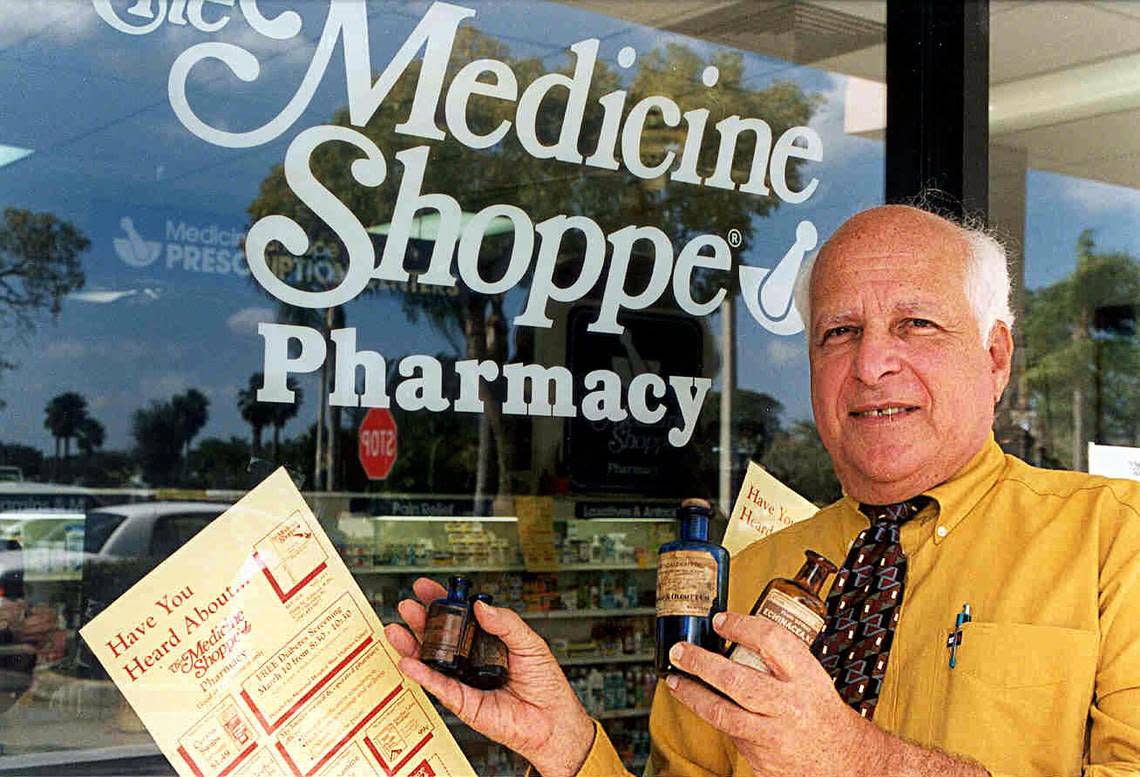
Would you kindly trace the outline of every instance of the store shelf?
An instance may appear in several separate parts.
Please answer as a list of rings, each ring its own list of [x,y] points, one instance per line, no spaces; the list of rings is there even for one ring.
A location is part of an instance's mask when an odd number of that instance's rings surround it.
[[[650,518],[624,517],[600,518],[585,518],[553,517],[553,523],[581,524],[585,525],[592,524],[634,524],[638,525],[651,524],[672,524],[677,522],[677,518],[648,517]]]
[[[358,575],[374,574],[378,575],[413,574],[466,574],[516,572],[527,572],[526,566],[520,565],[460,566],[429,566],[378,565],[380,566],[348,567],[352,573]],[[655,564],[641,565],[634,563],[609,564],[605,563],[590,563],[586,564],[567,564],[558,566],[548,572],[597,571],[650,570],[655,569]]]
[[[25,574],[24,579],[25,583],[38,582],[76,582],[82,580],[82,572],[76,570],[75,572],[43,573],[29,573]]]
[[[599,720],[606,720],[624,718],[630,718],[648,716],[650,713],[650,708],[646,707],[644,708],[639,708],[612,710],[608,710],[597,713],[593,716]]]
[[[573,666],[618,664],[623,663],[645,663],[654,661],[655,656],[654,652],[639,652],[641,653],[605,655],[595,655],[558,658],[559,664],[564,667]]]
[[[652,570],[656,568],[656,562],[648,564],[626,563],[599,563],[567,564],[561,565],[554,570],[558,572],[567,571],[585,571],[628,570]]]
[[[371,574],[468,574],[503,572],[525,572],[525,567],[521,565],[495,565],[474,567],[470,566],[429,566],[379,565],[381,566],[349,567],[351,572],[358,575]]]
[[[622,617],[641,616],[652,616],[656,614],[656,607],[636,607],[634,608],[612,608],[606,609],[598,608],[571,610],[525,611],[519,613],[524,620],[542,620],[588,618]]]

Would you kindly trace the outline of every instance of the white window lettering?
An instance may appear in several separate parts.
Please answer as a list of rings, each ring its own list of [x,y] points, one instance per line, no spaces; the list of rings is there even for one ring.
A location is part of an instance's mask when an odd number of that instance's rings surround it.
[[[646,120],[651,110],[656,108],[660,111],[666,125],[672,127],[680,124],[680,109],[673,100],[662,96],[650,96],[641,100],[631,109],[622,132],[622,155],[628,169],[635,175],[644,179],[654,179],[664,174],[673,163],[675,156],[674,151],[668,151],[660,163],[652,167],[646,166],[642,160],[640,147]]]
[[[263,402],[294,403],[296,393],[288,388],[287,379],[290,373],[308,373],[316,371],[324,362],[327,349],[323,338],[318,331],[309,327],[262,322],[258,324],[258,333],[264,341],[263,385],[257,390],[257,400]],[[296,357],[289,358],[289,340],[297,340],[301,349]]]
[[[386,387],[386,361],[378,352],[367,350],[358,351],[356,345],[356,328],[345,328],[331,331],[330,336],[335,344],[335,372],[333,386],[328,398],[329,405],[335,406],[388,408],[389,402]],[[363,369],[363,393],[358,395],[356,378],[359,369]]]
[[[668,434],[668,441],[675,447],[682,447],[687,444],[695,428],[699,414],[712,383],[711,379],[702,377],[694,378],[690,377],[670,376],[669,385],[673,389],[682,415],[683,423],[682,427],[671,429]]]
[[[377,187],[385,180],[386,165],[382,154],[373,142],[361,133],[346,127],[323,125],[303,131],[290,145],[286,155],[285,171],[287,186],[330,227],[344,243],[348,256],[348,270],[338,286],[326,291],[308,291],[292,287],[274,274],[267,264],[267,253],[270,242],[279,241],[293,256],[301,256],[310,248],[310,241],[303,228],[292,219],[279,214],[262,217],[250,229],[245,243],[250,270],[256,279],[267,291],[286,303],[302,307],[325,308],[344,304],[358,295],[367,286],[376,258],[370,236],[350,209],[317,180],[310,167],[311,155],[322,143],[333,141],[347,142],[365,151],[366,158],[354,161],[350,168],[354,179],[364,186]]]
[[[402,358],[398,368],[400,375],[408,379],[399,384],[396,389],[396,402],[400,408],[410,411],[425,409],[431,412],[440,412],[447,409],[450,403],[442,394],[442,368],[440,362],[435,357],[424,355],[414,355]]]
[[[505,63],[490,59],[481,59],[468,64],[458,72],[449,89],[445,104],[445,117],[448,128],[456,140],[473,149],[489,148],[502,140],[510,129],[511,123],[505,119],[491,132],[481,135],[472,131],[467,122],[467,105],[472,94],[511,101],[517,100],[518,83],[513,72]],[[478,81],[479,76],[484,73],[492,75],[495,81],[489,83]]]
[[[648,397],[651,393],[655,399],[662,399],[666,393],[666,385],[664,380],[658,375],[651,373],[643,373],[636,376],[629,382],[628,399],[629,410],[634,419],[644,424],[651,424],[659,422],[664,416],[666,411],[665,407],[659,402],[655,408],[649,408]]]
[[[669,282],[673,264],[672,245],[668,238],[661,230],[654,227],[637,227],[629,226],[610,234],[609,241],[614,246],[598,319],[587,327],[588,331],[619,334],[625,329],[617,324],[617,315],[623,309],[637,310],[646,308],[660,297]],[[648,240],[654,247],[652,258],[653,268],[648,283],[641,293],[630,295],[625,288],[633,244],[640,240]]]
[[[587,217],[558,215],[539,223],[534,230],[542,237],[527,304],[525,310],[512,321],[515,325],[548,328],[554,323],[546,314],[547,301],[574,302],[591,289],[600,277],[603,268],[606,238],[600,227]],[[554,283],[553,278],[564,235],[571,229],[579,230],[585,236],[586,248],[576,280],[567,287],[561,287]]]
[[[692,275],[694,270],[698,268],[728,271],[731,265],[731,255],[729,246],[723,238],[715,235],[699,235],[688,242],[683,248],[677,260],[673,273],[673,294],[680,308],[687,313],[697,317],[707,315],[718,309],[727,293],[725,288],[718,289],[707,302],[697,303],[692,296]],[[712,248],[711,256],[702,253],[703,248]]]
[[[534,244],[534,228],[528,216],[522,209],[512,205],[499,204],[486,207],[474,216],[464,228],[458,252],[458,267],[460,276],[470,289],[478,293],[489,295],[502,294],[514,287],[522,280],[529,266]],[[485,232],[496,218],[507,218],[513,223],[514,239],[508,264],[503,276],[498,281],[486,281],[479,273],[478,262]]]
[[[625,420],[629,415],[622,406],[622,388],[620,376],[609,370],[593,370],[584,377],[584,387],[591,392],[583,396],[582,413],[584,418],[591,421],[607,420],[617,422]]]
[[[549,73],[536,79],[527,87],[519,101],[516,119],[516,133],[524,149],[533,157],[539,159],[554,158],[564,162],[577,164],[583,160],[577,146],[599,44],[598,39],[587,39],[571,45],[570,50],[577,56],[573,77],[557,73]],[[569,93],[558,141],[553,145],[545,145],[537,138],[537,117],[539,107],[547,93],[556,86],[564,87]]]
[[[577,411],[572,400],[572,376],[566,368],[561,366],[543,367],[539,365],[514,363],[503,365],[502,372],[507,380],[507,400],[503,405],[503,413],[537,416],[575,417]],[[525,397],[528,386],[531,392],[529,402]],[[550,398],[552,392],[556,398],[552,406]]]

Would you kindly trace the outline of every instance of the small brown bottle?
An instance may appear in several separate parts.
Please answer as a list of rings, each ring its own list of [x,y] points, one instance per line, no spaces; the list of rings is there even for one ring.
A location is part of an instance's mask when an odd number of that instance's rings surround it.
[[[508,680],[508,649],[500,638],[483,630],[473,616],[470,628],[474,631],[469,662],[463,680],[467,684],[482,690],[494,690],[503,686]],[[494,600],[489,594],[479,593],[470,598],[473,612],[476,601],[481,601],[490,606]]]
[[[775,578],[768,583],[749,614],[764,616],[779,624],[810,646],[824,627],[827,613],[826,607],[819,594],[828,577],[836,572],[836,566],[826,558],[812,550],[807,550],[805,562],[793,579]],[[769,671],[761,657],[747,647],[737,644],[731,647],[727,655],[732,660],[765,672]]]

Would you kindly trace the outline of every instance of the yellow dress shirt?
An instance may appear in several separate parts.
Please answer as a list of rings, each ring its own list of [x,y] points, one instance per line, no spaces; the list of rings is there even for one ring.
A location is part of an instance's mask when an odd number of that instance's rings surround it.
[[[1115,777],[1140,774],[1140,483],[1034,468],[1002,452],[992,439],[957,476],[927,492],[935,501],[901,528],[901,542],[908,559],[904,599],[874,722],[885,730],[926,747],[972,758],[998,777],[1070,776]],[[729,608],[746,614],[769,578],[794,576],[808,547],[841,564],[856,535],[869,523],[847,496],[807,520],[756,543],[732,559]],[[647,775],[753,775],[730,741],[678,703],[663,684],[658,685],[650,721],[652,749]],[[617,775],[627,773],[600,726],[581,775]],[[974,620],[965,625],[956,668],[950,670],[947,643],[956,615],[969,602]]]

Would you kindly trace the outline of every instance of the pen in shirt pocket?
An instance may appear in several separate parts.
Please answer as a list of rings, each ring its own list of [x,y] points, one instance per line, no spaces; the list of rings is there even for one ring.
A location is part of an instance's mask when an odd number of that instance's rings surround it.
[[[965,623],[969,623],[972,619],[971,608],[968,603],[964,603],[961,611],[956,615],[955,620],[954,629],[947,638],[946,646],[950,649],[949,662],[949,669],[955,669],[957,662],[957,651],[963,640],[963,632],[962,628]]]

